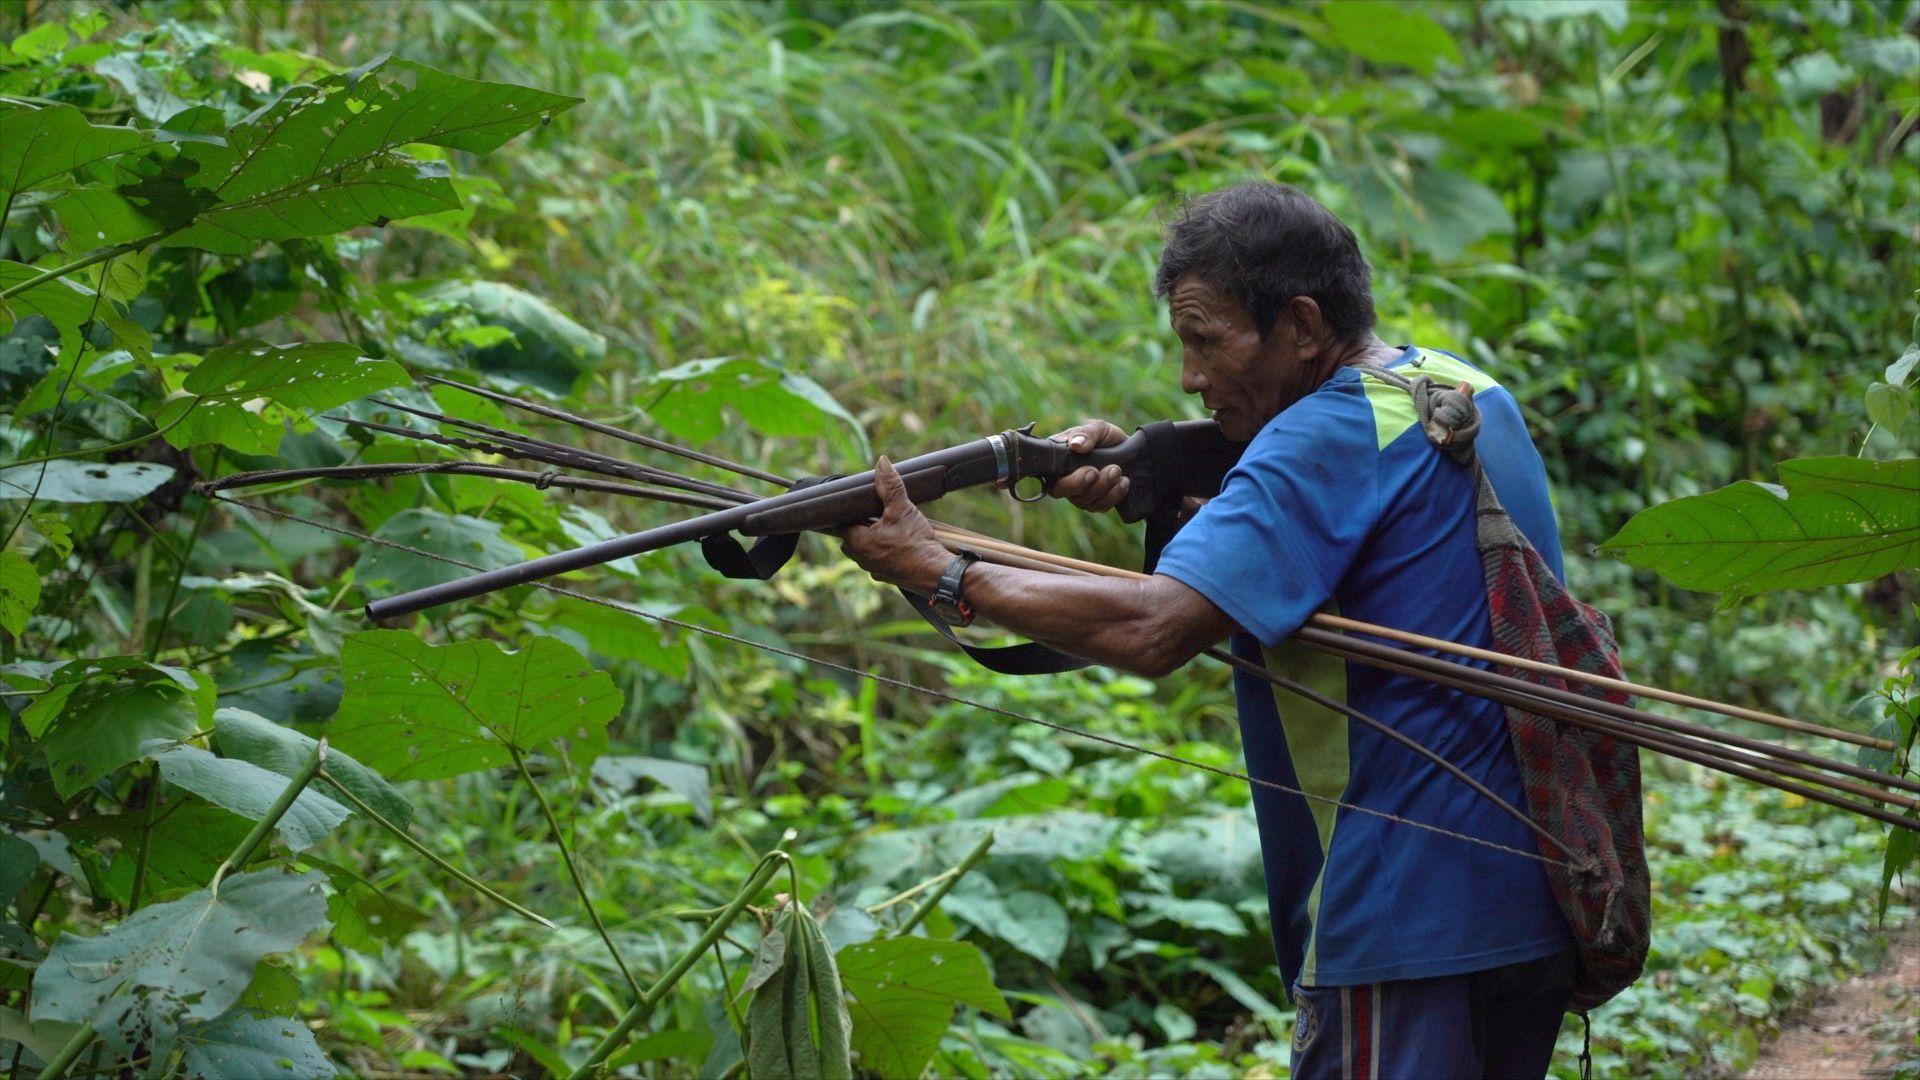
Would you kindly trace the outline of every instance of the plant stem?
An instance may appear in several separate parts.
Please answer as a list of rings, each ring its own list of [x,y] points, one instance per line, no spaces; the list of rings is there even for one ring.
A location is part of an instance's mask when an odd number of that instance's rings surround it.
[[[93,252],[73,262],[46,271],[16,285],[0,291],[0,302],[39,286],[86,268],[122,255],[138,251],[159,241],[179,230],[182,226],[176,226],[130,241]]]
[[[534,794],[559,850],[564,864],[591,921],[614,961],[636,996],[642,995],[643,991],[612,940],[596,908],[584,878],[580,872],[560,826],[547,798],[530,773],[521,750],[509,744],[508,749],[522,778]]]
[[[995,841],[995,835],[990,830],[953,870],[950,876],[920,905],[913,911],[892,936],[905,936],[918,926],[967,872],[971,870],[987,853]]]
[[[96,1032],[92,1024],[85,1024],[76,1032],[39,1074],[39,1080],[55,1080],[64,1075],[94,1039]]]
[[[163,435],[186,420],[204,399],[195,397],[179,417],[154,430],[119,442],[98,446],[84,447],[25,459],[7,464],[8,469],[92,454],[102,454],[141,445]]]
[[[1589,24],[1590,43],[1594,53],[1594,85],[1598,112],[1601,120],[1606,163],[1621,221],[1623,268],[1634,330],[1641,448],[1641,494],[1646,505],[1651,505],[1654,474],[1652,436],[1653,432],[1652,417],[1653,402],[1650,381],[1650,366],[1637,271],[1636,245],[1629,193],[1615,154],[1616,145],[1606,83],[1600,69],[1601,43],[1596,25]]]
[[[148,869],[150,847],[157,809],[161,800],[164,784],[157,763],[149,766],[150,787],[139,838],[134,875],[128,906],[129,913],[139,910]]]
[[[147,658],[150,662],[156,658],[162,646],[187,567],[187,560],[195,548],[213,499],[202,495],[200,507],[195,515],[190,533],[176,560],[176,567],[163,605],[158,615],[147,652]],[[209,472],[217,472],[225,448],[216,446]]]
[[[764,856],[753,874],[735,897],[708,928],[640,998],[596,1046],[586,1062],[573,1072],[568,1080],[579,1080],[590,1075],[698,960],[706,950],[714,945],[755,896],[770,882],[782,865],[792,861],[785,852],[776,850]]]
[[[280,820],[322,768],[326,753],[326,740],[323,736],[315,747],[312,758],[289,782],[274,803],[217,869],[208,888],[210,893],[217,895],[219,885],[229,870],[243,866],[257,850]]]
[[[558,929],[552,921],[509,899],[456,867],[413,837],[403,828],[385,817],[323,769],[318,777],[325,781],[360,813],[441,870],[488,899],[548,929]]]

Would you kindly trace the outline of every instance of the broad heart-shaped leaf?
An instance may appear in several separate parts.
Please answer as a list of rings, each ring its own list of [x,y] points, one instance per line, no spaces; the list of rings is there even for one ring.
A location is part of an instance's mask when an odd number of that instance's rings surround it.
[[[1021,889],[1003,897],[992,891],[991,886],[974,883],[963,891],[958,889],[943,900],[943,909],[948,913],[1003,941],[1048,966],[1058,964],[1068,942],[1070,930],[1067,912],[1058,902],[1044,894]]]
[[[80,110],[67,104],[34,109],[0,102],[0,201],[9,201],[16,193],[35,188],[84,166],[106,160],[136,149],[147,143],[150,136],[135,128],[92,125]]]
[[[0,551],[0,629],[16,637],[21,634],[40,599],[41,591],[38,573],[26,557],[16,552]]]
[[[182,151],[200,164],[205,188],[222,201],[167,243],[241,255],[266,239],[321,235],[390,218],[455,209],[460,205],[441,165],[404,159],[393,151],[417,143],[484,153],[579,100],[523,87],[465,79],[407,61],[385,59],[364,70],[296,88],[225,133],[224,145],[191,144]]]
[[[1845,456],[1791,460],[1778,467],[1785,488],[1745,481],[1702,495],[1674,500],[1639,512],[1602,549],[1633,565],[1654,570],[1680,587],[1737,597],[1780,589],[1796,589],[1867,580],[1920,565],[1920,458],[1873,462]]]
[[[843,948],[835,955],[852,1019],[852,1048],[863,1071],[886,1077],[918,1077],[948,1027],[956,1006],[967,1005],[1004,1018],[1011,1012],[993,981],[981,951],[971,943],[907,937],[864,942]]]
[[[443,778],[511,763],[510,746],[526,752],[558,737],[591,743],[621,706],[621,695],[605,673],[594,670],[575,650],[553,639],[536,639],[512,654],[485,640],[433,646],[404,631],[376,630],[349,636],[341,652],[345,695],[330,728],[331,743],[394,780]]]
[[[427,509],[408,509],[388,517],[372,535],[376,538],[441,555],[488,570],[521,562],[525,557],[519,548],[502,535],[499,522]],[[377,545],[367,545],[356,562],[356,580],[365,583],[385,581],[394,591],[406,591],[454,580],[471,572],[465,567],[424,558],[413,553]]]
[[[336,1076],[340,1072],[317,1044],[312,1032],[304,1021],[237,1009],[209,1023],[183,1030],[180,1034],[186,1075],[204,1077],[307,1080]]]
[[[69,797],[104,776],[145,754],[145,744],[154,739],[183,740],[199,730],[212,716],[217,691],[211,679],[144,664],[139,668],[98,675],[70,688],[59,683],[45,697],[57,699],[58,713],[38,745],[46,758],[55,788],[64,797]]]
[[[147,462],[100,463],[69,459],[60,460],[0,469],[0,500],[34,498],[38,501],[70,503],[107,502],[131,502],[142,498],[174,476],[173,466]]]
[[[1367,60],[1411,68],[1425,75],[1431,75],[1441,59],[1460,62],[1461,54],[1451,35],[1430,15],[1415,5],[1382,0],[1343,0],[1318,9],[1328,25],[1329,38],[1337,45]]]
[[[289,419],[303,419],[314,413],[408,381],[406,370],[393,361],[363,358],[354,346],[338,343],[301,343],[279,346],[251,339],[212,349],[184,379],[182,388],[194,397],[174,397],[163,403],[153,418],[171,444],[182,448],[215,442],[249,454],[272,454],[278,447]]]
[[[239,708],[219,708],[215,714],[215,743],[224,756],[247,762],[288,778],[302,770],[310,759],[317,741],[305,734]],[[390,822],[403,825],[411,821],[412,805],[385,778],[331,745],[324,766],[328,774]],[[327,793],[325,785],[316,785],[315,790]]]
[[[749,1044],[747,1067],[755,1080],[842,1080],[851,1076],[850,1017],[833,955],[811,914],[795,903],[777,921],[778,947],[769,939],[747,981],[756,987],[748,1012]]]
[[[217,1019],[237,1002],[261,957],[293,949],[310,934],[327,926],[323,877],[318,871],[298,874],[266,871],[233,875],[220,884],[218,895],[202,890],[175,901],[145,907],[111,929],[93,937],[60,936],[33,981],[34,1018],[91,1022],[109,1046],[126,1054],[142,1043],[156,1055],[169,1053],[181,1026]]]
[[[238,759],[221,758],[195,746],[154,741],[147,746],[147,754],[157,763],[166,781],[252,821],[262,820],[291,781],[277,773]],[[297,852],[321,841],[352,812],[348,808],[310,788],[301,791],[275,826],[282,838]]]

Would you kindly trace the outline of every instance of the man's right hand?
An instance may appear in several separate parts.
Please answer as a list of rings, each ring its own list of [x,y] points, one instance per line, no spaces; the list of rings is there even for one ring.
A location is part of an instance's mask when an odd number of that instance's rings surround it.
[[[1118,464],[1099,469],[1089,466],[1078,469],[1052,482],[1046,491],[1052,496],[1066,499],[1082,509],[1097,512],[1113,509],[1126,498],[1130,483]],[[1112,423],[1098,419],[1089,420],[1049,437],[1055,441],[1066,442],[1071,453],[1089,453],[1096,449],[1116,445],[1126,440],[1127,434]]]

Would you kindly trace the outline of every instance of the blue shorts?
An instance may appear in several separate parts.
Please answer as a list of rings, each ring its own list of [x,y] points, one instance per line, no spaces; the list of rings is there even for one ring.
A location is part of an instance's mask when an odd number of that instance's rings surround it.
[[[1576,968],[1575,953],[1570,950],[1548,957],[1466,974],[1347,987],[1293,987],[1297,1014],[1291,1069],[1296,1080],[1417,1080],[1470,1077],[1537,1078],[1545,1076],[1570,996]]]

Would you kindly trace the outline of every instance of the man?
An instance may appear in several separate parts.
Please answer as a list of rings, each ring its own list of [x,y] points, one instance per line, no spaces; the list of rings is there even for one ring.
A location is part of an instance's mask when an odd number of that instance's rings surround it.
[[[1234,651],[1346,702],[1433,749],[1514,805],[1525,803],[1501,707],[1477,698],[1288,647],[1284,640],[1318,610],[1490,648],[1489,610],[1474,535],[1474,494],[1469,472],[1430,445],[1406,391],[1358,370],[1366,364],[1473,386],[1483,422],[1475,447],[1507,510],[1559,575],[1560,548],[1542,467],[1512,396],[1455,356],[1384,344],[1375,334],[1369,268],[1350,229],[1306,194],[1270,183],[1246,183],[1195,199],[1169,229],[1155,282],[1182,346],[1182,391],[1198,395],[1230,438],[1249,442],[1240,463],[1167,547],[1150,579],[1059,576],[957,559],[940,545],[884,457],[877,467],[884,517],[844,533],[846,551],[878,579],[926,594],[951,595],[991,622],[1087,659],[1153,677],[1168,675],[1205,648],[1230,637]],[[1574,978],[1573,943],[1539,862],[1404,825],[1389,814],[1531,852],[1527,828],[1431,762],[1369,728],[1235,675],[1249,775],[1380,813],[1360,813],[1259,785],[1254,791],[1277,955],[1298,1007],[1293,1069],[1296,1076],[1543,1076]],[[1053,493],[1095,512],[1118,505],[1129,483],[1115,467],[1079,470],[1055,483]],[[1092,419],[1058,436],[1079,452],[1121,441],[1122,430]]]

